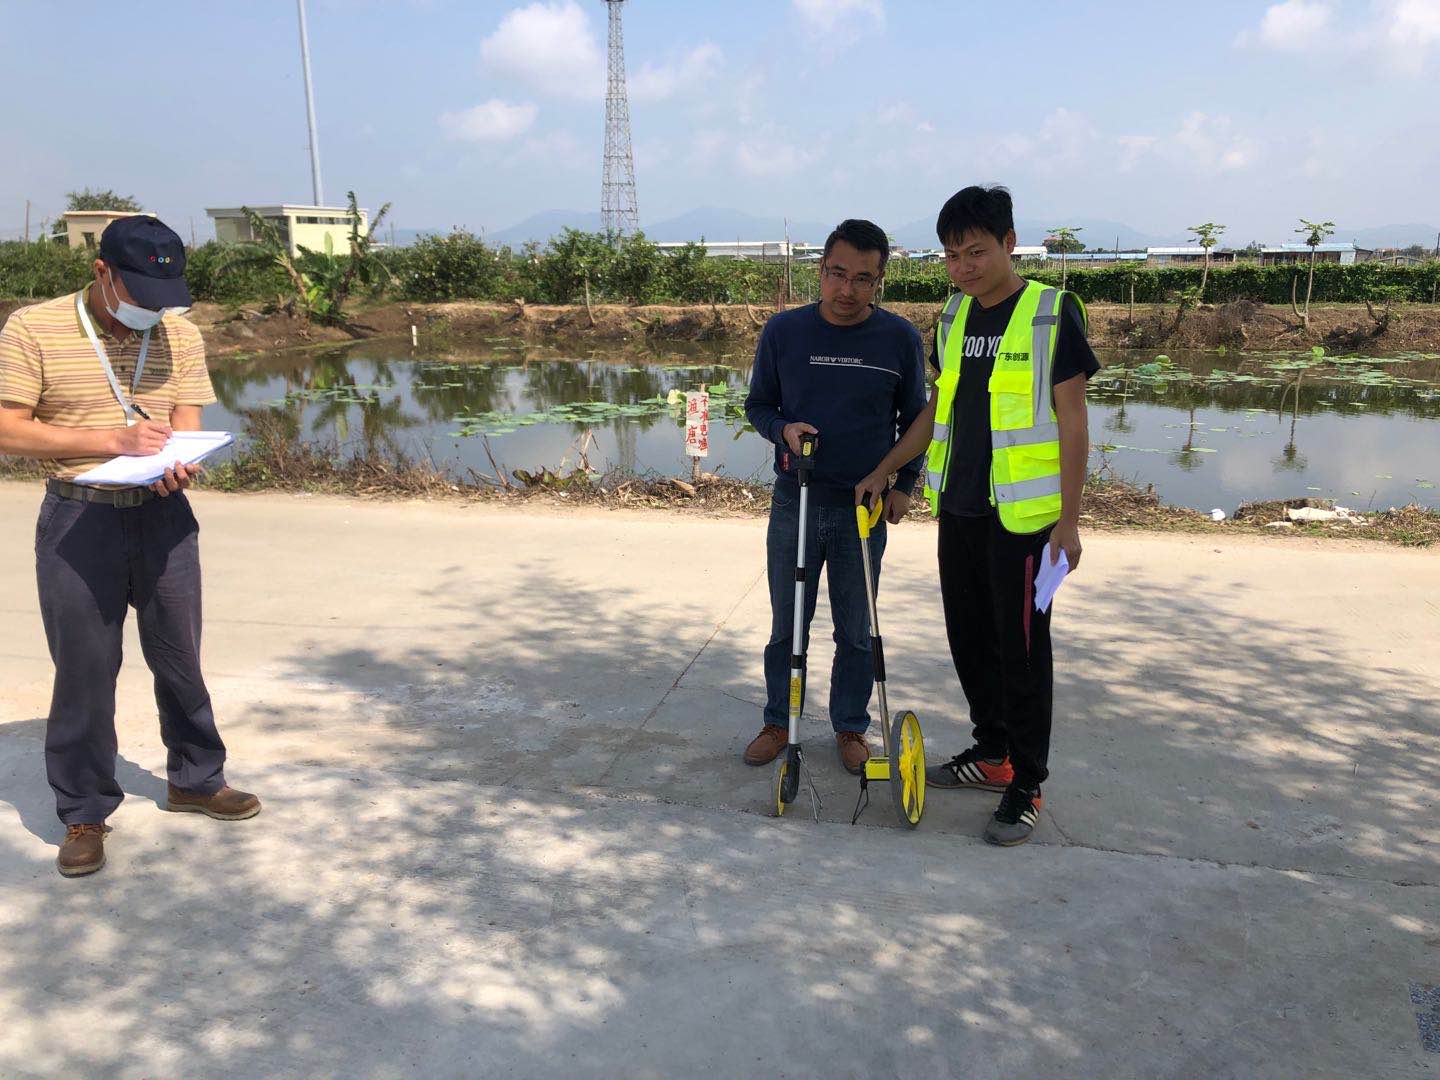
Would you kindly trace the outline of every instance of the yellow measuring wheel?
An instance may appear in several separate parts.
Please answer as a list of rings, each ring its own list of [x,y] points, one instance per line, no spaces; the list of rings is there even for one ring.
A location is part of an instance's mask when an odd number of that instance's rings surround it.
[[[925,755],[922,730],[918,718],[914,712],[907,710],[896,715],[891,731],[888,759],[892,800],[899,818],[909,827],[917,826],[923,814],[926,787],[925,778]]]
[[[925,787],[925,760],[922,730],[917,715],[907,710],[899,713],[892,722],[888,705],[883,645],[879,627],[869,541],[870,534],[883,512],[884,501],[881,497],[872,510],[857,504],[856,513],[860,540],[869,613],[873,663],[881,716],[881,732],[884,749],[883,757],[870,757],[861,775],[861,790],[852,819],[853,825],[869,803],[869,784],[879,782],[889,782],[893,804],[902,824],[909,828],[917,827],[923,814]]]

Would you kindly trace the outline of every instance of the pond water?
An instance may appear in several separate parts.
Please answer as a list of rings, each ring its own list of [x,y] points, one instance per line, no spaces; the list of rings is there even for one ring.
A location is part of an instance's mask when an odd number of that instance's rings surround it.
[[[454,353],[367,343],[326,350],[228,358],[212,364],[219,406],[207,411],[206,427],[243,431],[245,410],[276,409],[288,412],[305,438],[350,448],[397,451],[413,459],[493,476],[490,454],[505,469],[574,468],[583,450],[590,466],[688,477],[679,410],[665,402],[671,391],[707,387],[712,391],[710,452],[705,469],[742,478],[769,479],[770,447],[746,425],[741,408],[750,372],[750,352],[718,347],[608,348],[582,352],[500,341]],[[1440,507],[1440,356],[1417,354],[1383,357],[1292,354],[1140,353],[1101,349],[1102,371],[1090,385],[1092,465],[1155,488],[1166,502],[1202,509],[1233,509],[1242,501],[1319,494],[1359,509],[1412,503]]]

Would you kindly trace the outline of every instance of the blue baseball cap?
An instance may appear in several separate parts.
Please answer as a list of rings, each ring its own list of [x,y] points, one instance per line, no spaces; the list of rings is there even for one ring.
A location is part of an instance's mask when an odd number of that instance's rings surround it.
[[[138,306],[154,311],[169,308],[189,308],[193,302],[184,277],[186,258],[183,242],[175,232],[153,216],[138,215],[114,220],[101,234],[98,256],[119,273],[128,291]]]

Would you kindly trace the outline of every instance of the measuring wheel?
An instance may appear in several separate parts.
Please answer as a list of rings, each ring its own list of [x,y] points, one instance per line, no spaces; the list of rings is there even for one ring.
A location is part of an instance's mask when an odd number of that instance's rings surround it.
[[[906,710],[899,713],[894,719],[889,740],[890,788],[894,805],[902,823],[911,829],[917,826],[923,814],[925,790],[925,758],[922,732],[918,718],[914,712]]]
[[[793,802],[796,792],[795,774],[790,770],[788,760],[782,757],[775,773],[775,786],[774,790],[776,816],[783,816],[789,802]]]

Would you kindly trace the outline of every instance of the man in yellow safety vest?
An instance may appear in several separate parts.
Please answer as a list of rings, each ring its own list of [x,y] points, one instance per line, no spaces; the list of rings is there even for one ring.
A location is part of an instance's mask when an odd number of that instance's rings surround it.
[[[926,772],[930,786],[1004,791],[1001,802],[985,829],[985,840],[1008,847],[1030,839],[1042,805],[1041,784],[1047,779],[1053,691],[1050,612],[1036,609],[1034,587],[1044,559],[1078,568],[1082,550],[1078,526],[1089,449],[1085,382],[1100,367],[1087,341],[1084,305],[1073,294],[1019,277],[1011,261],[1016,241],[1011,195],[1002,187],[967,187],[947,201],[936,222],[949,276],[956,288],[938,323],[932,362],[938,373],[926,409],[871,475],[856,487],[857,501],[869,502],[886,487],[892,471],[927,447],[925,495],[939,523],[939,578],[949,646],[973,721],[974,745]]]

